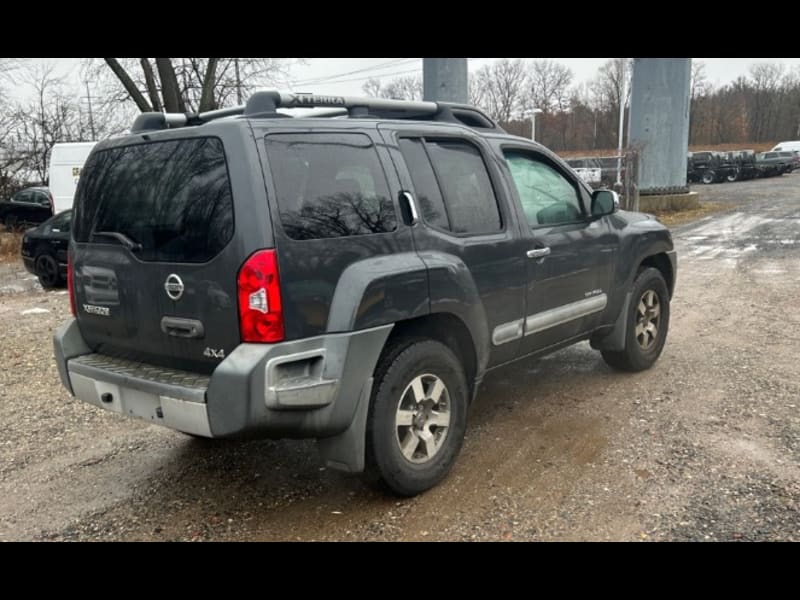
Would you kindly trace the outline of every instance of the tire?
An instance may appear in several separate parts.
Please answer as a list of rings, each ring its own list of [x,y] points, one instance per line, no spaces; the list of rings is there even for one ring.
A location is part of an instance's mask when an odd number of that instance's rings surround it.
[[[670,315],[669,292],[662,274],[656,268],[647,268],[639,273],[633,285],[631,304],[628,309],[627,325],[625,347],[621,352],[603,351],[602,356],[606,363],[612,367],[622,371],[637,372],[647,370],[656,362],[662,352],[668,332]],[[655,310],[659,311],[654,315]]]
[[[454,353],[444,344],[428,339],[413,339],[398,342],[385,351],[376,369],[367,425],[366,450],[366,474],[369,479],[378,479],[395,494],[408,497],[424,492],[439,483],[448,474],[460,451],[465,433],[468,402],[468,389],[463,367]]]
[[[701,179],[702,183],[707,185],[715,183],[716,179],[716,173],[712,170],[708,170],[703,173]]]
[[[15,231],[18,223],[18,219],[16,215],[9,214],[5,216],[4,221],[5,226],[7,231],[11,232]]]
[[[35,270],[41,286],[45,289],[51,289],[59,287],[63,285],[63,281],[59,272],[59,267],[58,263],[52,255],[48,254],[40,254],[35,261]]]
[[[731,171],[727,174],[726,179],[726,181],[732,183],[738,181],[740,178],[740,173],[738,169],[737,170]]]

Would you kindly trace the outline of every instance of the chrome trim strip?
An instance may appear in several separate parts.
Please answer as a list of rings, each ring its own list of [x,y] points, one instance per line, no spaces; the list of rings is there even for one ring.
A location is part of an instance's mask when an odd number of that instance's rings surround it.
[[[512,322],[499,325],[494,329],[492,336],[492,341],[493,345],[498,346],[523,338],[523,331],[524,319],[520,319]]]
[[[575,302],[529,316],[525,320],[525,336],[533,334],[603,310],[607,307],[607,294],[602,294],[596,296]]]

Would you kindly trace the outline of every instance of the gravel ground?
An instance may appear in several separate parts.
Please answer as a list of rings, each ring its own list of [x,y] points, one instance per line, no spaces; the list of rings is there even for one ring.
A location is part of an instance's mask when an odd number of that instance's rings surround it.
[[[204,442],[142,422],[125,419],[74,400],[61,388],[52,358],[51,331],[69,315],[65,292],[44,293],[17,264],[0,265],[0,320],[5,367],[0,374],[0,540],[786,540],[800,540],[800,317],[795,307],[800,294],[800,173],[776,179],[703,187],[704,199],[729,204],[727,211],[676,230],[680,264],[669,339],[662,359],[647,373],[629,375],[612,372],[585,343],[537,361],[526,361],[489,376],[472,410],[465,446],[452,475],[437,488],[413,500],[389,498],[355,478],[324,469],[311,441]]]

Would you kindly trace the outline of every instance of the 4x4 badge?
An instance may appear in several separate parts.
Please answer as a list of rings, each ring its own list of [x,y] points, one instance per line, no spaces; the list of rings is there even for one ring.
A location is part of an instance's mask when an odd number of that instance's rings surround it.
[[[164,288],[169,298],[175,301],[179,300],[182,296],[184,291],[184,286],[183,282],[179,276],[175,274],[170,274],[165,281]]]

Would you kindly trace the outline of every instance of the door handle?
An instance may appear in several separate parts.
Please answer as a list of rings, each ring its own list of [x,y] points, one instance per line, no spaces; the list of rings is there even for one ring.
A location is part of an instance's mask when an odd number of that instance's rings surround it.
[[[549,247],[539,248],[527,251],[528,258],[536,259],[545,257],[551,255],[551,250]]]
[[[171,317],[163,317],[161,321],[161,330],[172,337],[199,339],[204,338],[204,328],[202,322],[196,320]]]
[[[400,200],[402,213],[408,213],[403,215],[407,225],[412,226],[416,224],[419,220],[418,215],[413,196],[409,192],[405,191],[400,193]]]

